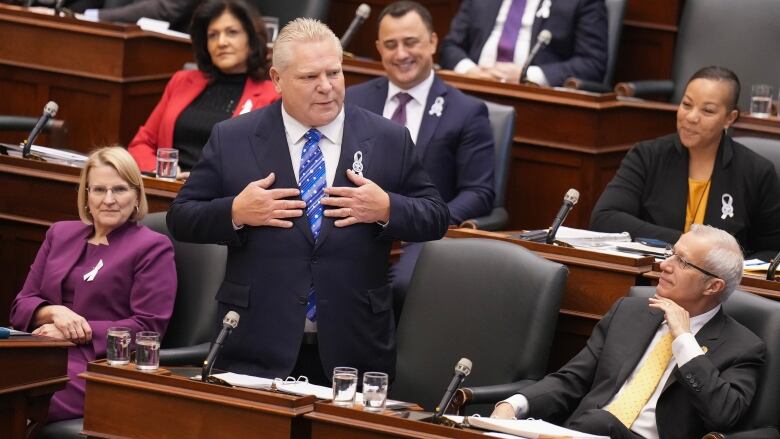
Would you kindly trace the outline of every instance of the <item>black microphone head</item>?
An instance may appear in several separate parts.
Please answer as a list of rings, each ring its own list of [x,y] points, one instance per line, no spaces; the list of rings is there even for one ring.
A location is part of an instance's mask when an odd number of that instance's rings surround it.
[[[49,101],[45,106],[43,112],[44,114],[49,116],[53,118],[54,117],[55,117],[58,111],[58,105],[57,103],[53,101]]]
[[[570,188],[567,192],[564,197],[564,202],[568,202],[574,205],[577,203],[580,195],[578,191],[576,189]]]
[[[546,45],[550,43],[552,38],[552,34],[549,30],[545,29],[538,34],[537,42],[538,41],[544,45]]]
[[[239,322],[240,317],[238,313],[234,311],[229,311],[225,316],[223,320],[223,325],[225,325],[230,326],[234,330],[237,326]]]
[[[371,7],[367,4],[365,3],[361,3],[356,10],[355,16],[362,18],[363,20],[367,19],[370,15],[371,11]]]
[[[464,357],[459,360],[455,367],[455,374],[463,374],[464,377],[469,375],[471,371],[472,367],[472,361]]]

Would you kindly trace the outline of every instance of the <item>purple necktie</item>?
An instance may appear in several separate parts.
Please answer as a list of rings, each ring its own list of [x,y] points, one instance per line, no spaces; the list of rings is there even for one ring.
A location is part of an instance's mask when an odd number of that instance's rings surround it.
[[[391,120],[403,126],[407,125],[406,124],[406,104],[413,98],[408,93],[402,92],[398,92],[395,96],[399,103],[391,118]]]
[[[496,60],[500,62],[514,62],[514,52],[522,22],[523,15],[525,10],[526,0],[512,0],[503,28],[500,38],[497,51],[497,56]]]

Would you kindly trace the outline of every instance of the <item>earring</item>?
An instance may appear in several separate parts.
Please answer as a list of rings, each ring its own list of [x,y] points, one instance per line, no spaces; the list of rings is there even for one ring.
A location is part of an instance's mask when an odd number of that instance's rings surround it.
[[[136,214],[139,213],[139,205],[136,205],[135,208]]]

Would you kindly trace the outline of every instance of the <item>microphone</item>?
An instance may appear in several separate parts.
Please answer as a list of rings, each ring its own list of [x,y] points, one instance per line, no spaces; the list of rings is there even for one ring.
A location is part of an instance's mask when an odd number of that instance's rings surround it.
[[[56,115],[58,110],[58,104],[53,101],[49,101],[44,107],[42,116],[40,117],[27,138],[21,144],[23,156],[26,158],[29,154],[32,145],[48,121]]]
[[[538,34],[537,40],[522,68],[520,76],[519,81],[521,83],[525,80],[528,68],[530,67],[531,63],[539,51],[545,46],[549,44],[552,38],[552,34],[549,30],[545,29]]]
[[[546,241],[547,244],[552,244],[558,229],[563,223],[571,210],[578,201],[580,193],[574,188],[568,190],[563,199],[563,204],[557,214],[547,234]]]
[[[213,367],[213,364],[221,348],[223,343],[233,330],[238,326],[239,318],[240,318],[239,314],[234,311],[229,311],[225,316],[223,320],[223,326],[216,340],[212,346],[205,361],[204,361],[202,369],[201,379],[204,383],[210,374]]]
[[[470,374],[472,366],[472,361],[466,358],[461,358],[456,365],[454,371],[454,375],[441,401],[435,410],[433,417],[434,420],[441,418],[448,408],[452,401],[454,395],[457,390],[462,384],[466,377]]]
[[[369,16],[371,12],[371,7],[365,3],[361,3],[356,10],[355,16],[348,27],[346,31],[340,40],[342,48],[346,48],[354,36],[358,29],[365,21]]]

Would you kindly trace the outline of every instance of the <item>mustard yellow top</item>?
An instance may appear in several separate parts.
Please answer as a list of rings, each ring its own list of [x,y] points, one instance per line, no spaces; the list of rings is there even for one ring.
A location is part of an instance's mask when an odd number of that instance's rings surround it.
[[[692,224],[702,224],[705,216],[711,180],[696,180],[688,178],[688,188],[689,192],[688,196],[684,232],[688,232]]]

